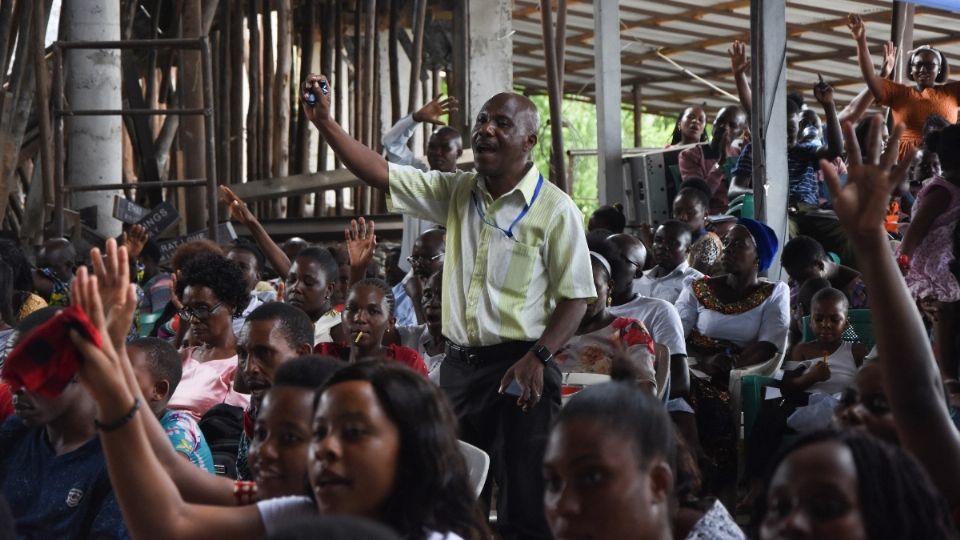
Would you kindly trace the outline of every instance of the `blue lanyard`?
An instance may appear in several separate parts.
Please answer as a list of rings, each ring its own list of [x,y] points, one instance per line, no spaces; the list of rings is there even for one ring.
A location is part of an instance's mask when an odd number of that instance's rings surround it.
[[[540,192],[544,179],[541,173],[539,177],[535,190],[530,202],[524,205],[521,211],[506,230],[500,227],[495,223],[488,222],[485,215],[481,208],[475,192],[471,191],[471,195],[473,200],[474,206],[480,218],[484,223],[497,229],[504,233],[509,238],[514,238],[513,229],[527,213],[532,205],[536,200]]]

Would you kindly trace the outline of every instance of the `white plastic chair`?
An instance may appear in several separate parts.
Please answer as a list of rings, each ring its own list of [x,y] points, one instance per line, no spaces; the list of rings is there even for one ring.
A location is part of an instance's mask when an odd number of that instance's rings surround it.
[[[466,460],[470,481],[474,488],[476,497],[479,498],[484,486],[487,476],[490,464],[490,458],[488,454],[479,448],[472,445],[461,440],[458,440],[461,452]]]
[[[569,398],[581,390],[588,386],[605,383],[611,380],[610,376],[605,374],[566,372],[562,374],[561,394],[562,398],[562,405],[565,405]]]
[[[655,374],[655,378],[657,385],[657,397],[662,400],[669,387],[668,383],[671,371],[670,369],[671,355],[669,348],[663,344],[655,344],[655,360],[654,364]]]
[[[788,336],[786,336],[778,351],[769,361],[742,369],[734,369],[730,371],[729,384],[728,388],[731,399],[731,406],[733,411],[735,426],[741,426],[741,420],[742,403],[741,398],[742,378],[746,375],[756,375],[768,377],[772,377],[781,368],[788,345]]]

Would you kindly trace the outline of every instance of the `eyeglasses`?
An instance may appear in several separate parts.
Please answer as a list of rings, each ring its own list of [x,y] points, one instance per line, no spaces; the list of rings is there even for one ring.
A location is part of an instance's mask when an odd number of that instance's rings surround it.
[[[180,317],[189,322],[196,320],[201,321],[209,319],[219,308],[223,306],[223,302],[218,302],[218,303],[210,307],[203,306],[199,308],[194,308],[186,306],[179,311]]]
[[[421,266],[426,265],[444,256],[446,253],[442,252],[432,257],[412,256],[408,256],[405,260],[412,266]]]

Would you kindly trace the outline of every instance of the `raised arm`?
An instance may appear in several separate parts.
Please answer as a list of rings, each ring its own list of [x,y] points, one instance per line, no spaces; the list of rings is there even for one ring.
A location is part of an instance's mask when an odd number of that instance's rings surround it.
[[[833,96],[833,88],[822,80],[814,86],[814,95],[818,102],[823,106],[825,114],[825,127],[827,144],[818,150],[818,158],[832,161],[842,155],[843,147],[843,139]]]
[[[100,437],[113,489],[131,535],[138,539],[217,539],[230,540],[259,539],[265,534],[257,506],[235,507],[202,506],[184,502],[174,483],[154,455],[144,427],[144,421],[149,412],[129,389],[127,382],[132,370],[121,341],[119,350],[115,348],[112,339],[105,339],[101,349],[74,332],[71,339],[84,358],[79,371],[81,382],[97,402],[99,420],[110,428],[100,428]],[[85,268],[80,268],[73,284],[73,301],[86,312],[102,335],[111,334],[104,319],[101,299],[98,293],[96,278],[91,278]],[[127,286],[125,305],[135,303],[136,299],[132,286]],[[127,311],[126,322],[128,326],[133,309]]]
[[[354,173],[360,180],[372,187],[387,191],[389,187],[389,170],[387,161],[380,155],[353,138],[330,116],[330,93],[332,89],[326,77],[322,75],[310,74],[304,83],[301,96],[305,116],[318,128],[320,134],[350,171]],[[316,98],[316,102],[313,106],[305,100],[311,92]]]
[[[862,74],[867,85],[874,98],[878,101],[883,101],[884,97],[884,93],[882,80],[875,72],[873,63],[867,44],[865,27],[861,17],[855,13],[848,15],[848,27],[857,44],[857,53],[858,61]]]
[[[878,114],[872,118],[865,164],[861,162],[861,154],[851,124],[843,125],[849,162],[848,184],[841,187],[836,170],[828,162],[821,162],[839,220],[855,249],[863,279],[870,293],[871,305],[875,306],[873,325],[883,372],[885,388],[901,442],[925,468],[952,508],[960,507],[960,436],[951,421],[945,400],[939,370],[920,316],[893,257],[883,225],[890,193],[905,178],[913,157],[912,151],[893,169],[904,125],[897,125],[882,156],[882,118]]]
[[[873,95],[869,88],[865,88],[838,114],[838,118],[841,123],[847,121],[854,124],[859,121],[874,101]],[[880,73],[880,78],[887,78],[891,73],[896,60],[897,48],[891,40],[884,43],[884,57]]]
[[[419,124],[424,122],[435,125],[445,125],[441,116],[458,111],[458,99],[451,97],[443,98],[437,96],[418,110],[411,114],[402,118],[389,130],[382,136],[382,143],[387,160],[392,163],[414,166],[422,170],[426,170],[427,166],[414,156],[408,145],[409,141]]]
[[[752,107],[752,92],[749,81],[747,79],[747,72],[750,68],[750,61],[747,57],[745,44],[736,39],[729,50],[727,51],[731,61],[731,66],[733,73],[740,102],[748,117],[751,117]]]
[[[350,267],[349,286],[365,278],[370,262],[375,254],[376,246],[375,224],[373,220],[367,221],[361,216],[358,220],[351,220],[350,227],[345,228],[345,242],[349,257]]]
[[[270,236],[256,217],[242,200],[226,186],[220,186],[222,200],[228,207],[231,217],[247,227],[259,247],[276,272],[282,277],[288,274],[291,263],[288,257]]]
[[[153,453],[173,480],[185,500],[196,503],[226,505],[234,505],[233,482],[227,478],[213,475],[199,469],[175,451],[161,424],[153,415],[147,414],[144,419],[145,430]],[[110,339],[116,351],[122,348],[125,342],[129,325],[137,304],[128,300],[127,295],[129,280],[126,261],[129,257],[126,248],[119,248],[113,239],[106,242],[106,257],[97,248],[90,251],[91,266],[96,276],[96,291],[103,304],[110,306],[104,317]],[[132,369],[124,372],[127,389],[135,397],[146,403]],[[89,312],[94,311],[92,298],[82,290],[75,303]]]

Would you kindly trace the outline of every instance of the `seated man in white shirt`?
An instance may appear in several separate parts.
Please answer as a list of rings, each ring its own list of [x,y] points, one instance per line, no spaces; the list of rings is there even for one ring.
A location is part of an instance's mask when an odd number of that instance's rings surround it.
[[[696,279],[703,277],[702,273],[688,265],[687,259],[692,239],[692,235],[688,227],[682,222],[672,220],[664,223],[656,231],[653,244],[653,255],[656,265],[633,283],[633,291],[643,296],[661,299],[674,304],[683,289]]]
[[[612,306],[609,310],[614,315],[637,319],[644,323],[656,343],[664,345],[669,348],[671,359],[670,397],[680,397],[688,391],[689,379],[686,357],[686,343],[680,316],[673,305],[663,300],[645,297],[633,292],[632,287],[636,262],[645,260],[646,252],[640,240],[626,234],[614,234],[605,240],[611,251],[619,255],[609,260],[614,286],[611,292]]]

